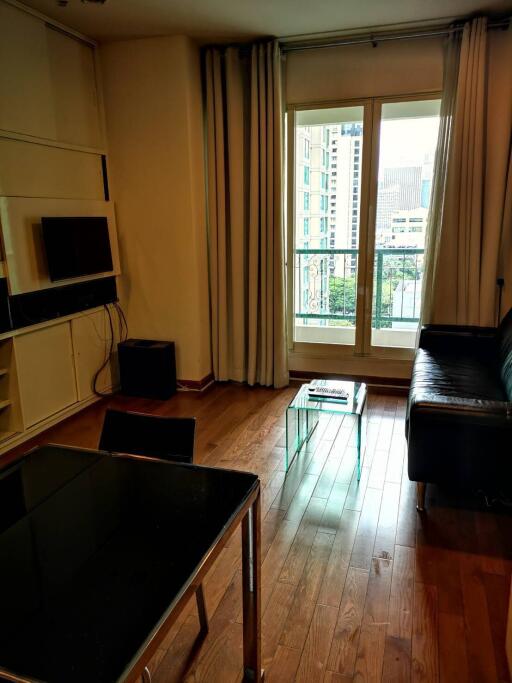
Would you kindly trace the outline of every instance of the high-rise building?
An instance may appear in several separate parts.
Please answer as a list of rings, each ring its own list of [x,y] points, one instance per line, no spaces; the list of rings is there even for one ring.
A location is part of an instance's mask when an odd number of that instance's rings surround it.
[[[329,220],[329,243],[331,248],[358,250],[360,198],[362,151],[362,124],[345,123],[330,127],[331,137],[330,151]],[[357,267],[357,255],[353,254],[346,257],[330,257],[329,268],[331,274],[349,277],[355,275]]]
[[[329,146],[330,132],[328,126],[301,126],[297,129],[296,152],[296,248],[301,249],[328,249],[329,181]],[[302,281],[296,289],[296,296],[300,297],[300,310],[311,313],[324,313],[328,311],[329,294],[328,271],[328,256],[319,254],[309,256],[303,255]],[[325,325],[325,320],[316,323]]]
[[[392,216],[398,211],[414,209],[422,206],[422,166],[384,167],[382,176],[379,180],[379,189],[376,222],[377,235],[388,227]]]

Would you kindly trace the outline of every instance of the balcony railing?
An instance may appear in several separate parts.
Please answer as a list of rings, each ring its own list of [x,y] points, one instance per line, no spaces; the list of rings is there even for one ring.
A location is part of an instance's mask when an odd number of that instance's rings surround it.
[[[296,249],[295,295],[295,319],[304,319],[304,324],[314,320],[324,320],[335,326],[353,326],[356,320],[358,249]],[[408,328],[419,321],[421,302],[421,284],[423,272],[424,248],[376,248],[375,253],[372,324],[375,329],[397,327]]]

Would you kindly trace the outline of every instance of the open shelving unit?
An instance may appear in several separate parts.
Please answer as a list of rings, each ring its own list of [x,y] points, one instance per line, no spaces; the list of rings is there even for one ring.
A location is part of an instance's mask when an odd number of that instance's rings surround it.
[[[11,438],[22,430],[22,422],[20,408],[19,391],[16,373],[16,368],[13,343],[13,339],[5,339],[0,341],[0,443]]]

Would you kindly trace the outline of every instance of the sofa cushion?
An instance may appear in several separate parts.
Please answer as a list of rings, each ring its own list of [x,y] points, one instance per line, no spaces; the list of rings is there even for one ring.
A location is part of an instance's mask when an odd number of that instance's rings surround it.
[[[502,384],[498,366],[494,366],[492,360],[486,362],[474,356],[467,356],[462,354],[434,352],[422,349],[418,349],[415,362],[409,397],[409,404],[419,400],[435,400],[435,396],[490,400],[507,401],[507,395]]]
[[[512,401],[512,308],[501,323],[498,329],[497,336],[499,355],[501,379],[505,389],[509,401]]]

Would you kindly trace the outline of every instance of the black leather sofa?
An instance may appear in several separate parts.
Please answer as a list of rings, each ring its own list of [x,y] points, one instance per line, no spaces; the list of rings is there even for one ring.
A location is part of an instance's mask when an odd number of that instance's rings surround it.
[[[406,418],[406,434],[408,445],[408,472],[410,480],[418,482],[418,510],[424,509],[426,483],[436,483],[491,495],[510,492],[512,488],[512,309],[497,328],[429,325],[422,328],[411,381]]]

